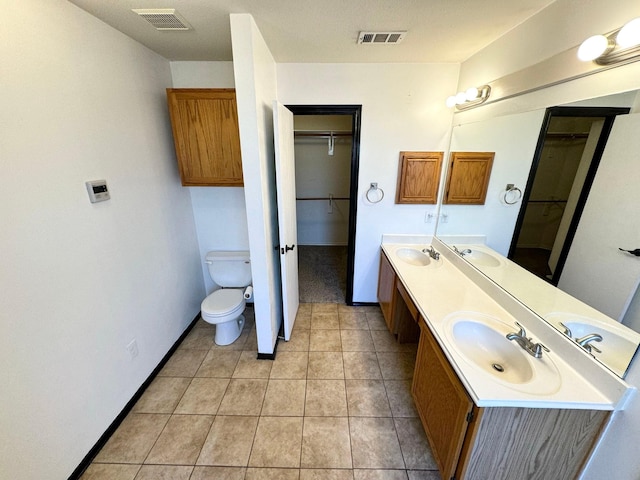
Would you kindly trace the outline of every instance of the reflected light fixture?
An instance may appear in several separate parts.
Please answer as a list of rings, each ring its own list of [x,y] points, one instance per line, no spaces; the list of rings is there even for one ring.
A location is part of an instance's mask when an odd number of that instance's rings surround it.
[[[621,62],[628,62],[640,59],[640,17],[627,22],[623,27],[604,35],[595,35],[588,38],[581,44],[578,50],[578,58],[583,61],[593,61],[600,65],[609,65]]]
[[[489,97],[491,89],[490,85],[485,85],[478,87],[472,87],[458,93],[447,98],[445,103],[447,107],[452,108],[454,107],[459,110],[463,110],[469,108],[479,105],[485,102]]]

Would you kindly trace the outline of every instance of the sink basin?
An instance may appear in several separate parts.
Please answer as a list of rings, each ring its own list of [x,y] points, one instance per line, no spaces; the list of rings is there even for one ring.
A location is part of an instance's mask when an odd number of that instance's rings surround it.
[[[418,266],[425,266],[429,264],[431,260],[429,256],[421,251],[417,249],[411,248],[401,248],[396,251],[396,256],[403,261],[408,264]]]
[[[454,323],[452,332],[456,346],[467,359],[486,372],[505,382],[522,384],[530,381],[533,376],[533,370],[531,364],[525,357],[526,353],[516,344],[507,340],[505,336],[483,323],[471,320],[461,320]]]
[[[516,343],[507,339],[506,334],[517,331],[517,327],[508,324],[494,317],[476,312],[457,312],[445,318],[445,334],[453,349],[468,364],[491,379],[513,389],[535,395],[548,395],[558,390],[560,386],[560,376],[557,368],[546,352],[538,359],[530,355]]]
[[[466,253],[463,257],[473,264],[489,267],[496,267],[501,265],[501,261],[493,255],[483,251],[476,248],[470,248],[471,252],[470,253]],[[463,251],[463,248],[459,248],[459,250]]]

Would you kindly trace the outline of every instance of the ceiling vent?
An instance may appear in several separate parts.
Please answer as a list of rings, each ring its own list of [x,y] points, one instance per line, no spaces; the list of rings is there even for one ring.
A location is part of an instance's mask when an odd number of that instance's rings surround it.
[[[132,9],[133,12],[141,16],[158,30],[163,31],[177,30],[181,31],[188,30],[192,28],[186,20],[174,9],[167,8],[165,9]]]
[[[357,44],[398,44],[405,38],[407,31],[388,31],[386,32],[360,32],[359,34]]]

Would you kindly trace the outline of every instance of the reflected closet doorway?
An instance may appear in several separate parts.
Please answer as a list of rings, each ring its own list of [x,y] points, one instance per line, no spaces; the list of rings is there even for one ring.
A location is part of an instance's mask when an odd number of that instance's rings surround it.
[[[353,306],[353,279],[355,252],[355,232],[357,208],[357,186],[359,155],[361,105],[286,105],[294,113],[294,133],[296,176],[296,200],[298,243],[299,291],[300,303],[343,303]]]
[[[558,283],[603,152],[616,116],[629,113],[629,108],[591,107],[555,107],[547,109],[514,232],[508,258],[532,273],[554,285]]]

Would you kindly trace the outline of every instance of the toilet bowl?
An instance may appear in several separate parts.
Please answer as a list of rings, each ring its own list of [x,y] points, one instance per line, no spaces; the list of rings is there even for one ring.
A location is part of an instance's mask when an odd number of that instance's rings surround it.
[[[208,323],[216,325],[216,328],[214,340],[217,345],[228,345],[234,342],[240,335],[245,322],[243,314],[246,304],[242,289],[229,288],[217,290],[204,299],[201,305],[201,317]]]
[[[201,304],[201,317],[205,321],[216,326],[214,342],[222,346],[232,344],[241,335],[245,320],[243,314],[246,304],[246,300],[252,296],[252,289],[249,285],[251,281],[250,265],[248,252],[215,251],[207,253],[206,260],[211,277],[221,288],[214,291],[205,298]]]

